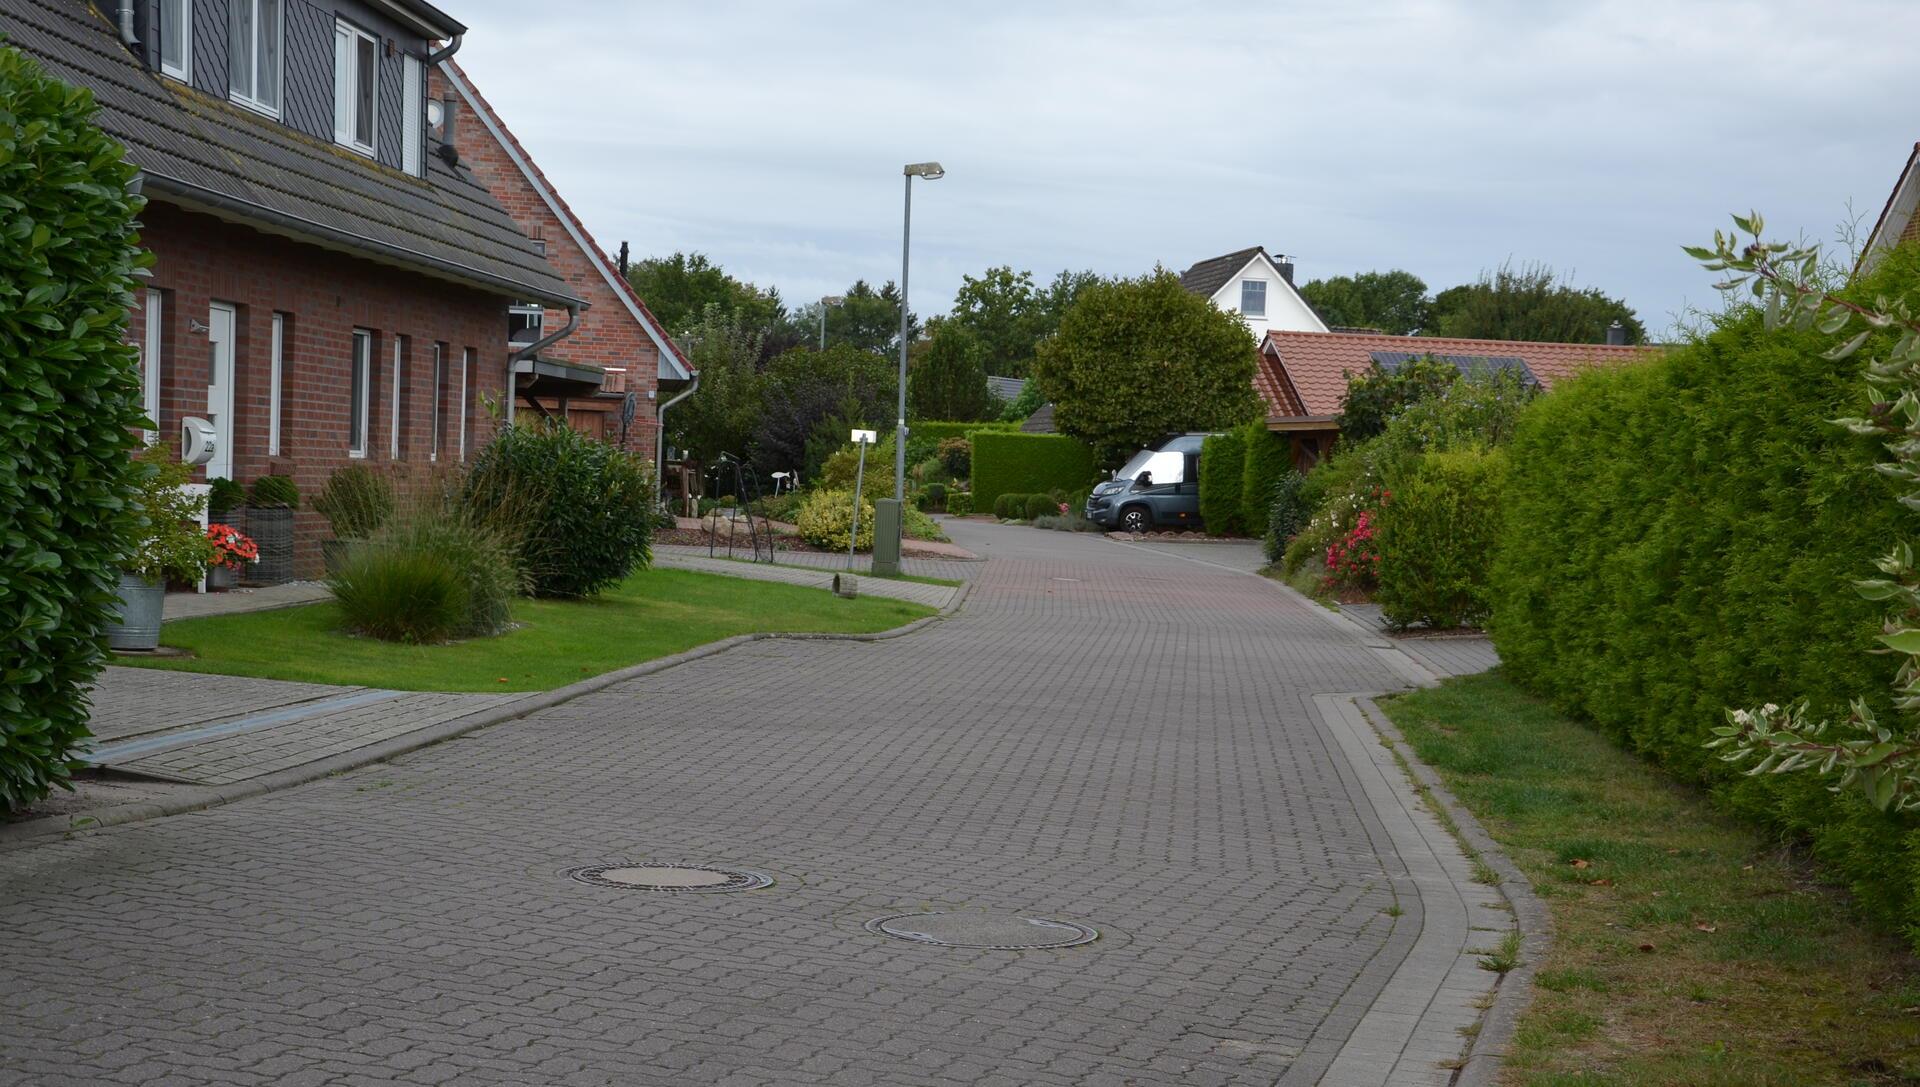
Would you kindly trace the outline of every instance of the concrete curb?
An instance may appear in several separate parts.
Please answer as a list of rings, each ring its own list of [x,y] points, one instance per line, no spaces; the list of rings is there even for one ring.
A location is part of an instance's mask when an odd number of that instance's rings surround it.
[[[1498,980],[1492,1007],[1488,1009],[1463,1058],[1464,1064],[1453,1081],[1454,1087],[1492,1087],[1521,1015],[1532,1000],[1532,980],[1552,938],[1551,915],[1527,879],[1473,815],[1449,791],[1438,774],[1417,757],[1403,735],[1370,696],[1357,700],[1374,729],[1400,752],[1413,775],[1454,822],[1461,837],[1502,880],[1497,889],[1512,907],[1521,940],[1521,963]]]
[[[161,800],[118,805],[94,811],[0,825],[0,853],[30,846],[48,838],[69,836],[149,819],[197,811],[283,790],[401,756],[473,731],[512,721],[624,682],[641,678],[761,640],[806,640],[876,642],[910,635],[952,616],[962,605],[971,587],[970,581],[959,587],[948,605],[937,613],[887,631],[861,634],[811,633],[757,633],[738,635],[676,654],[609,672],[545,692],[530,693],[526,697],[347,752],[230,785],[195,787]]]

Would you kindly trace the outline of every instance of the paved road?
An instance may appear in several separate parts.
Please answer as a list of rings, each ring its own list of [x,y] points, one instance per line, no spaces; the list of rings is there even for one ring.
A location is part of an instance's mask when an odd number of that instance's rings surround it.
[[[962,613],[917,635],[876,643],[761,641],[379,766],[248,802],[0,854],[0,1084],[146,1084],[1272,1084],[1329,1019],[1351,1025],[1352,999],[1396,966],[1391,894],[1372,816],[1356,805],[1352,774],[1315,724],[1312,693],[1399,688],[1398,677],[1334,626],[1240,573],[1102,539],[957,523],[954,538],[985,557]],[[1104,934],[1090,945],[1055,951],[960,950],[885,939],[862,927],[879,915],[927,909],[1006,911],[1087,923]],[[564,877],[572,866],[624,860],[686,861],[766,871],[774,887],[731,894],[667,894],[592,886]]]

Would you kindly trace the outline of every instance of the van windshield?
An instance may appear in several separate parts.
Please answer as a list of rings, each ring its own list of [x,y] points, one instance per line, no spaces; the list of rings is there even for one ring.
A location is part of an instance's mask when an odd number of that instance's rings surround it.
[[[1146,449],[1139,450],[1113,477],[1119,480],[1132,480],[1136,478],[1141,470],[1145,468],[1155,451]]]

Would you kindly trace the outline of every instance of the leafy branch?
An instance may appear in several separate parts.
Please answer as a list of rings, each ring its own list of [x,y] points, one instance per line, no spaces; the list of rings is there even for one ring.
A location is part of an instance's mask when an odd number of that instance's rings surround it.
[[[1877,651],[1901,656],[1892,705],[1908,722],[1904,730],[1883,723],[1866,699],[1855,699],[1839,720],[1810,718],[1808,702],[1732,710],[1707,745],[1733,764],[1752,763],[1748,775],[1809,770],[1838,777],[1833,790],[1856,788],[1881,811],[1920,811],[1920,734],[1911,726],[1920,716],[1920,575],[1911,544],[1902,542],[1875,564],[1883,576],[1853,583],[1862,597],[1889,605]],[[1833,420],[1852,433],[1881,437],[1892,458],[1873,467],[1905,488],[1897,500],[1906,508],[1920,510],[1920,327],[1906,299],[1876,298],[1871,306],[1834,296],[1821,281],[1818,247],[1764,241],[1761,215],[1734,216],[1735,232],[1715,232],[1713,247],[1684,247],[1708,269],[1730,273],[1715,287],[1726,292],[1748,291],[1760,304],[1768,330],[1789,326],[1844,339],[1822,355],[1835,363],[1856,355],[1879,331],[1893,334],[1891,346],[1865,363],[1864,375],[1874,394],[1864,416]]]

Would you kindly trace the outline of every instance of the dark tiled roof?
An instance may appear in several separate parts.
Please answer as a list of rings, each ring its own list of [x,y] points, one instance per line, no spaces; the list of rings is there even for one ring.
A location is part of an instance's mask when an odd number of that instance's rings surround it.
[[[1021,423],[1021,431],[1028,433],[1053,434],[1057,432],[1054,422],[1055,405],[1051,403],[1046,403]]]
[[[1191,292],[1209,297],[1213,295],[1250,261],[1257,255],[1265,252],[1262,246],[1257,246],[1196,263],[1180,275],[1181,285]]]
[[[83,0],[0,0],[0,33],[63,81],[90,89],[100,106],[96,122],[127,146],[129,158],[147,174],[147,197],[263,226],[270,231],[545,302],[579,301],[575,294],[472,175],[429,153],[427,179],[417,179],[301,134],[286,125],[164,79],[142,67],[119,40],[112,24]]]
[[[1011,402],[1019,396],[1023,388],[1025,379],[1016,377],[988,376],[987,381],[989,391],[996,397],[1002,400]]]

